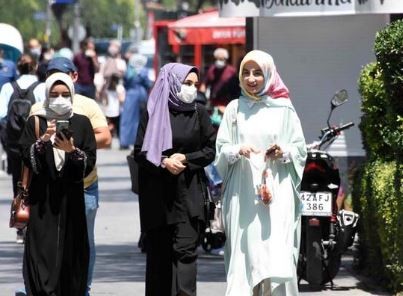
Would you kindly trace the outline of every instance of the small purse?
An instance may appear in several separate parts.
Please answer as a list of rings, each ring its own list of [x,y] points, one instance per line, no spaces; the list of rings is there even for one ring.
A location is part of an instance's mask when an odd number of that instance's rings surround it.
[[[32,175],[31,170],[27,166],[23,165],[21,176],[21,181],[18,182],[17,187],[17,195],[13,199],[11,205],[10,214],[9,227],[12,228],[22,229],[27,226],[29,219],[30,214],[29,199],[29,188]],[[39,137],[39,118],[35,116],[35,133],[37,140]]]

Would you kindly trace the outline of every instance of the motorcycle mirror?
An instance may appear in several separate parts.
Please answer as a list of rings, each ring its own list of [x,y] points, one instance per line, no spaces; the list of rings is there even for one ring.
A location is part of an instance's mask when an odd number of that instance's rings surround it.
[[[348,98],[348,94],[347,90],[343,89],[339,91],[332,97],[331,103],[332,109],[333,109],[347,102]]]
[[[329,123],[332,112],[335,108],[347,102],[348,98],[348,94],[347,90],[343,89],[342,89],[335,94],[331,100],[331,109],[329,113],[327,121],[328,127],[330,127],[330,123]]]

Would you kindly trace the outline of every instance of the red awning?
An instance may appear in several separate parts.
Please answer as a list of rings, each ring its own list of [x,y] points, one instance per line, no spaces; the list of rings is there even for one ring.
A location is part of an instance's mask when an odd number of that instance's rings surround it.
[[[212,11],[184,18],[169,24],[168,38],[169,44],[174,45],[218,44],[245,44],[245,18],[243,17],[220,18],[218,12],[219,11]]]

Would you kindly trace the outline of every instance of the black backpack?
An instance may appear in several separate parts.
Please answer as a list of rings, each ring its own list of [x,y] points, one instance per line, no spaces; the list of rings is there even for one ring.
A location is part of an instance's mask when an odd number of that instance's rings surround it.
[[[13,94],[11,95],[10,100],[8,106],[7,117],[2,121],[1,141],[4,147],[7,152],[19,153],[18,142],[23,130],[27,119],[30,113],[31,107],[36,101],[33,92],[35,88],[40,82],[38,80],[25,89],[21,89],[17,82],[13,81],[11,84],[14,90]]]

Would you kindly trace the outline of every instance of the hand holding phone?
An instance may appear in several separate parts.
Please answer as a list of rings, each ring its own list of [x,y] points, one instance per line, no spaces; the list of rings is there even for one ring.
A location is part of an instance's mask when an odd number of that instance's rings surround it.
[[[67,139],[70,139],[72,135],[72,131],[69,128],[70,124],[68,120],[57,120],[56,123],[56,136],[60,138],[62,138],[61,136],[61,132]]]
[[[278,150],[278,147],[275,143],[274,145],[270,147],[270,148],[266,150],[266,156],[269,156],[274,153],[277,148]]]

